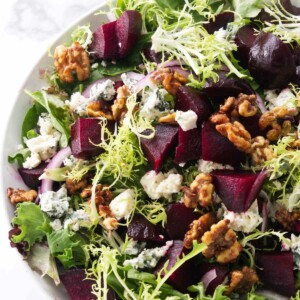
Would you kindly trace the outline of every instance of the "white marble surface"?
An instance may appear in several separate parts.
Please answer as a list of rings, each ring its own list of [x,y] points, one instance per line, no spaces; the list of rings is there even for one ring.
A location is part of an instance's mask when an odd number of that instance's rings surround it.
[[[0,84],[1,88],[0,105],[0,140],[3,144],[4,128],[11,110],[13,102],[20,90],[21,85],[34,64],[51,43],[54,38],[77,18],[95,6],[103,2],[102,0],[8,0],[0,0],[0,67]],[[31,282],[34,278],[32,274],[28,274],[22,267],[21,257],[17,255],[16,250],[11,249],[7,238],[8,228],[8,224],[3,216],[5,212],[0,210],[0,299],[7,300],[27,299],[34,300],[41,300],[46,299]]]

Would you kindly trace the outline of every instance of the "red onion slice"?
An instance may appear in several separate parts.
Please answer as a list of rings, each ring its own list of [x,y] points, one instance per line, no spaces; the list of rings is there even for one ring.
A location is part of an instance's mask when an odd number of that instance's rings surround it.
[[[268,225],[268,213],[267,202],[263,202],[262,211],[262,215],[263,219],[262,223],[261,230],[263,233],[267,231]]]
[[[186,65],[186,63],[182,60],[178,61],[180,60],[173,60],[169,61],[163,62],[157,65],[157,68],[164,68],[176,66]]]
[[[145,75],[140,73],[134,72],[128,72],[126,73],[125,73],[129,79],[131,79],[139,81],[146,77]]]
[[[256,98],[257,104],[262,113],[266,112],[267,110],[267,108],[266,108],[262,99],[258,93],[256,91],[255,95],[256,93]]]
[[[138,93],[146,87],[148,86],[152,89],[153,89],[157,86],[151,81],[151,77],[152,73],[151,71],[150,73],[136,83],[134,89],[135,92]]]
[[[202,276],[201,280],[203,283],[206,289],[210,285],[213,280],[217,278],[217,273],[215,268],[213,268],[204,275]]]
[[[65,158],[69,157],[72,154],[70,146],[62,149],[58,152],[53,157],[45,169],[50,169],[59,168],[62,164]],[[40,194],[53,190],[53,180],[48,179],[44,179],[41,182]]]

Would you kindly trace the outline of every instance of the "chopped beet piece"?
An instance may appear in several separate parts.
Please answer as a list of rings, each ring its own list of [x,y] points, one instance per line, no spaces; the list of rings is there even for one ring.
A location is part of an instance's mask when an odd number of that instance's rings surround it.
[[[176,147],[175,156],[175,163],[184,163],[191,160],[200,159],[201,155],[201,132],[200,130],[196,128],[187,131],[183,131],[180,127],[179,129],[178,134],[178,146]]]
[[[22,167],[18,168],[18,171],[24,182],[29,188],[36,189],[39,187],[40,183],[39,177],[43,174],[45,167],[46,169],[47,163],[43,162],[37,167],[32,169],[27,169]]]
[[[89,51],[94,58],[97,59],[114,59],[118,58],[118,40],[116,32],[116,21],[115,21],[108,23],[101,26],[93,33],[93,37],[91,45],[89,47]]]
[[[148,160],[151,167],[157,172],[159,172],[166,157],[174,148],[177,141],[178,127],[167,125],[155,125],[155,137],[151,139],[141,138],[141,147],[144,153]]]
[[[140,13],[134,10],[127,10],[117,19],[116,24],[116,32],[118,40],[119,51],[118,52],[119,58],[122,58],[129,54],[129,53],[135,45],[139,38],[141,34],[142,22],[142,18]]]
[[[290,297],[294,296],[295,292],[294,276],[293,269],[293,256],[292,252],[275,252],[256,252],[256,258],[257,272],[260,279],[264,284],[265,287],[280,294],[285,296]]]
[[[203,25],[203,26],[207,31],[209,34],[213,34],[216,31],[222,28],[225,30],[228,24],[229,23],[234,21],[234,13],[230,12],[225,12],[217,15],[216,15],[214,20],[209,22],[209,23]]]
[[[23,242],[16,243],[12,241],[12,237],[16,235],[16,236],[20,235],[22,231],[16,226],[8,232],[8,237],[10,241],[10,246],[13,248],[17,248],[18,251],[21,255],[26,256],[27,252],[26,250],[28,247],[28,243],[25,241],[21,241]]]
[[[238,150],[227,138],[223,136],[216,130],[214,125],[209,122],[204,122],[202,129],[202,156],[204,160],[211,161],[224,164],[229,164],[237,167],[241,163],[245,162],[246,157],[245,153]]]
[[[135,215],[132,220],[128,227],[128,231],[127,232],[128,236],[134,240],[141,241],[139,242],[144,242],[163,243],[165,240],[165,235],[163,229],[160,225],[155,225],[150,222],[144,217],[141,215]]]
[[[193,208],[188,208],[182,203],[173,203],[175,204],[170,204],[167,209],[167,217],[166,230],[169,238],[173,240],[183,240],[186,232],[189,230],[189,226],[193,221],[194,220],[199,218],[200,214],[196,212],[195,213]]]
[[[193,280],[193,261],[189,260],[173,273],[167,281],[167,283],[171,285],[175,288],[182,292],[186,292],[187,287],[194,283]],[[176,241],[175,239],[173,246],[169,249],[167,253],[159,262],[155,269],[154,273],[156,274],[162,270],[168,260],[167,270],[169,270],[175,265],[177,260],[182,257],[182,256],[186,250],[184,246],[182,241]],[[164,272],[162,272],[161,276],[164,276]]]
[[[252,138],[256,137],[257,136],[264,136],[265,134],[265,132],[260,129],[259,126],[259,120],[261,115],[262,114],[258,113],[256,115],[249,117],[239,117],[239,122],[244,125],[245,129],[250,133]]]
[[[198,118],[198,125],[201,125],[203,121],[207,120],[212,112],[212,108],[211,104],[209,100],[205,94],[194,89],[186,86],[180,86],[176,95],[177,96],[177,100],[175,105],[175,109],[177,110],[186,111],[191,110],[195,112],[197,114]]]
[[[213,182],[215,190],[228,210],[240,213],[241,212],[247,211],[257,197],[267,176],[266,172],[255,173],[239,171],[220,170],[212,172]]]
[[[99,123],[99,119],[95,118],[79,118],[76,123],[72,125],[71,130],[71,144],[72,154],[77,158],[87,159],[99,154],[104,150],[96,145],[101,142],[101,127]],[[107,126],[109,130],[113,131],[115,123],[111,121],[108,121]]]

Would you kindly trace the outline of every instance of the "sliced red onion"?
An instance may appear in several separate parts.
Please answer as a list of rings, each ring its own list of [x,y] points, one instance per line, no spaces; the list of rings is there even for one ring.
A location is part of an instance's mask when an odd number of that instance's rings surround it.
[[[262,113],[266,112],[267,110],[267,108],[266,108],[262,99],[258,93],[256,91],[255,95],[256,93],[257,104]]]
[[[166,68],[168,67],[179,66],[187,64],[182,60],[178,61],[180,60],[173,60],[169,61],[163,62],[157,65],[157,68]]]
[[[189,75],[193,73],[192,72],[188,70],[183,70],[181,67],[177,66],[173,66],[175,67],[170,67],[170,69],[177,72],[183,76],[187,78],[188,78]]]
[[[267,202],[263,202],[262,213],[263,220],[262,223],[261,230],[263,233],[267,231],[268,225],[268,213]]]
[[[70,147],[67,147],[60,150],[60,151],[56,153],[48,164],[46,168],[46,169],[50,170],[49,169],[59,168],[63,163],[64,159],[68,157],[72,154],[71,149]],[[41,194],[53,190],[53,180],[47,179],[43,179],[41,183],[41,187],[40,192]]]
[[[38,193],[36,198],[34,202],[36,202],[34,203],[38,205],[40,202],[41,187],[38,187]]]
[[[111,12],[107,12],[106,15],[108,19],[109,22],[117,21],[115,20],[117,19],[114,13],[110,11]]]
[[[131,79],[139,81],[143,79],[144,77],[145,79],[145,75],[143,74],[142,74],[135,72],[129,72],[125,73],[129,79]]]
[[[150,72],[150,73],[136,83],[134,89],[135,92],[138,93],[146,87],[148,86],[153,89],[157,86],[152,82],[151,78],[152,72]]]
[[[204,275],[202,276],[201,280],[203,283],[206,289],[207,287],[208,289],[208,287],[211,283],[211,282],[217,278],[217,273],[215,268],[213,268]]]
[[[108,80],[109,79],[115,82],[121,80],[121,77],[119,76],[114,76],[110,77],[105,77],[95,81],[86,87],[86,88],[82,93],[83,96],[87,98],[91,97],[90,96],[90,91],[94,85],[103,83],[104,82]]]

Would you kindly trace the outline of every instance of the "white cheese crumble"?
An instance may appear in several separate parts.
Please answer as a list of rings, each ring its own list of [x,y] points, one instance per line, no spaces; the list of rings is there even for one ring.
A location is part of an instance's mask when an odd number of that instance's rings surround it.
[[[215,37],[217,41],[221,41],[221,42],[226,40],[226,39],[229,34],[226,29],[222,28],[220,28],[220,29],[214,32]]]
[[[228,211],[225,207],[224,212],[224,219],[228,219],[230,222],[230,226],[233,230],[248,233],[252,232],[262,223],[263,219],[259,214],[257,200],[255,200],[249,209],[245,212],[239,213],[235,213],[231,211]]]
[[[189,110],[185,112],[178,110],[177,112],[176,110],[176,115],[175,119],[178,123],[180,127],[181,127],[183,131],[187,131],[192,129],[197,128],[197,123],[198,117],[196,113],[194,111],[190,110]]]
[[[146,243],[144,242],[140,243],[137,241],[130,239],[129,240],[124,251],[124,254],[136,256],[134,255],[138,255],[141,251],[143,251],[146,245]]]
[[[57,192],[51,191],[49,191],[45,193],[39,195],[40,197],[40,202],[41,210],[51,217],[60,218],[67,213],[69,206],[69,202],[70,198],[67,195],[67,191],[66,189],[63,185]]]
[[[173,245],[173,241],[168,241],[165,246],[161,247],[157,247],[152,249],[146,249],[144,250],[135,258],[127,260],[124,261],[124,266],[128,266],[129,265],[136,269],[153,268],[157,265],[158,261],[167,254],[167,252],[172,245]]]
[[[113,213],[117,220],[123,219],[123,218],[127,219],[130,215],[134,208],[136,203],[136,198],[135,191],[132,189],[127,189],[112,200],[109,205],[111,212]]]
[[[51,135],[58,140],[60,139],[61,135],[61,133],[55,129],[52,122],[51,117],[49,113],[42,113],[40,117],[39,118],[37,125],[39,126],[40,135],[44,136],[47,135]]]
[[[217,163],[210,161],[205,161],[207,160],[200,159],[198,162],[198,170],[199,172],[208,174],[215,170],[234,170],[234,168],[230,165],[222,165],[224,164]]]
[[[293,259],[295,266],[299,271],[300,269],[300,236],[297,236],[293,234],[291,234],[291,239],[287,239],[286,237],[287,243],[283,243],[282,241],[282,249],[283,251],[287,251],[291,250],[293,254]]]
[[[55,219],[54,221],[50,222],[50,226],[51,226],[53,230],[57,231],[62,229],[63,227],[60,219]]]
[[[155,200],[163,197],[169,200],[173,199],[172,198],[172,194],[181,192],[180,191],[183,178],[182,175],[171,172],[164,174],[161,172],[157,173],[153,170],[148,172],[142,177],[140,182],[148,196],[152,199]]]
[[[27,169],[31,169],[35,168],[40,165],[41,161],[42,161],[39,154],[37,153],[30,153],[32,154],[28,157],[26,159],[23,164],[23,167]]]
[[[76,231],[78,231],[80,227],[85,226],[85,227],[91,225],[91,221],[89,216],[87,212],[85,210],[81,209],[80,209],[73,212],[65,219],[64,224],[64,228],[71,228],[71,230]]]
[[[72,169],[73,168],[76,166],[78,166],[78,168],[83,167],[89,164],[89,161],[81,159],[76,158],[72,155],[68,156],[70,157],[65,158],[63,162],[64,166],[66,166]]]
[[[286,106],[291,110],[296,110],[295,97],[294,93],[288,88],[284,88],[278,95],[275,90],[265,90],[264,92],[266,100],[270,103],[267,104],[268,108],[272,109],[279,106]],[[297,113],[297,111],[294,112]]]

